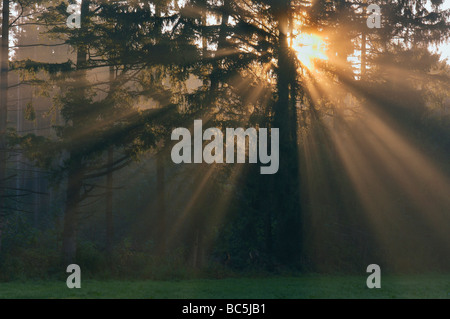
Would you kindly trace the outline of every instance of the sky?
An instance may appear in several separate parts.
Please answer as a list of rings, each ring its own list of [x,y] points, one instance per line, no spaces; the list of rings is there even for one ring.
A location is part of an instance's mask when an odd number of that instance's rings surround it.
[[[447,58],[449,61],[450,63],[450,42],[448,42],[444,44],[439,45],[438,52],[441,53],[441,58],[443,59]],[[450,0],[444,0],[442,8],[445,9],[450,9]],[[434,50],[436,49],[432,48],[433,51],[436,51]]]
[[[445,44],[440,45],[438,51],[441,55],[441,59],[445,59],[447,58],[450,63],[450,43],[447,43]],[[434,52],[434,49],[433,50]]]

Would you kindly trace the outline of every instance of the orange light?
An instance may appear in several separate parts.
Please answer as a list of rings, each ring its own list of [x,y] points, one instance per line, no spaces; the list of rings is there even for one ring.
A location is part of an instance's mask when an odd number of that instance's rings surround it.
[[[320,36],[312,34],[304,34],[304,33],[294,37],[292,47],[294,49],[297,55],[298,60],[308,69],[312,69],[313,65],[315,59],[328,60],[328,58],[325,52],[326,48],[326,45],[324,41]]]

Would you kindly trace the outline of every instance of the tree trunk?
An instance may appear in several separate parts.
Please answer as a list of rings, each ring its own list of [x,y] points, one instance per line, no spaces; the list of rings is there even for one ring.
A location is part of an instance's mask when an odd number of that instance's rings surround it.
[[[114,149],[111,145],[108,151],[108,173],[106,179],[106,188],[107,186],[106,195],[106,210],[105,214],[106,220],[106,251],[108,255],[111,255],[113,251],[114,227],[113,218],[113,189],[112,191],[113,183],[113,174],[112,169],[114,158]]]
[[[208,56],[208,50],[207,45],[208,43],[206,35],[205,29],[207,25],[207,18],[206,1],[202,1],[201,18],[201,22],[202,30],[201,34],[202,40],[202,60],[203,58],[205,65],[206,63],[206,59]],[[206,76],[204,76],[203,83],[204,88],[208,87],[209,82]]]
[[[276,218],[272,213],[272,219],[277,221],[278,226],[274,233],[278,245],[276,251],[285,262],[295,262],[301,259],[301,214],[299,182],[299,163],[297,141],[297,124],[298,126],[296,107],[296,68],[288,43],[290,0],[283,0],[274,5],[274,15],[278,23],[279,36],[278,51],[277,89],[278,99],[275,105],[274,127],[280,128],[280,147],[279,151],[280,164],[279,171],[273,178],[274,209],[277,213]]]
[[[204,249],[203,236],[203,232],[201,228],[201,226],[199,226],[195,232],[193,252],[193,268],[196,269],[200,269],[203,267],[204,257]]]
[[[263,202],[267,205],[262,209],[266,209],[265,216],[266,216],[265,221],[265,233],[266,231],[265,237],[266,235],[265,242],[265,247],[267,258],[266,262],[267,264],[267,268],[270,272],[274,270],[273,237],[272,229],[273,221],[271,207],[273,207],[273,204],[271,200],[271,193],[269,192]],[[268,207],[269,209],[266,208]]]
[[[81,200],[81,192],[83,184],[83,177],[84,173],[81,155],[72,150],[69,154],[71,166],[69,170],[68,175],[66,198],[66,207],[65,211],[62,249],[63,261],[67,264],[71,264],[75,262],[77,249],[78,207]],[[86,82],[86,74],[84,70],[87,60],[87,49],[85,45],[79,45],[77,48],[77,71],[79,90],[81,96],[85,96]],[[81,5],[81,28],[84,27],[89,9],[89,0],[82,0]],[[72,119],[74,131],[78,131],[82,129],[82,121],[80,120],[78,112],[75,111]]]
[[[362,35],[361,54],[361,75],[360,79],[362,80],[365,78],[366,72],[366,32],[363,27]]]
[[[158,231],[157,238],[159,243],[158,246],[158,254],[162,256],[166,255],[166,218],[165,195],[165,163],[164,150],[158,153],[156,158],[157,162],[157,181],[156,179],[157,187],[157,201]]]
[[[226,34],[226,29],[228,26],[229,17],[229,12],[230,0],[224,0],[222,8],[223,9],[222,16],[221,26],[220,26],[218,42],[217,51],[219,54],[223,54],[221,51],[227,47]],[[220,81],[219,77],[220,73],[220,62],[222,58],[217,57],[217,53],[215,59],[213,63],[213,70],[211,74],[211,93],[214,94],[217,90],[221,81]]]
[[[110,146],[108,150],[108,154],[107,165],[108,173],[106,177],[106,197],[105,218],[106,226],[105,224],[106,236],[106,251],[109,256],[111,256],[113,251],[114,231],[113,206],[113,175],[112,168],[113,170],[114,152],[114,147]],[[113,66],[110,66],[109,74],[109,78],[110,84],[109,86],[110,92],[111,95],[115,89],[115,83],[114,85],[115,77],[115,71]]]
[[[6,173],[7,148],[6,141],[7,117],[7,104],[8,82],[9,58],[9,18],[10,14],[9,5],[9,0],[3,0],[2,25],[1,53],[0,76],[0,92],[1,96],[0,101],[0,250],[1,252],[2,231],[5,224],[4,220],[6,213],[5,193]]]
[[[289,93],[290,79],[289,75],[290,71],[288,39],[287,35],[288,27],[287,5],[285,6],[280,5],[276,13],[278,24],[279,33],[278,54],[277,87],[278,97],[275,110],[275,123],[276,127],[280,128],[280,139],[287,142],[290,134],[289,131]]]
[[[77,246],[78,208],[81,198],[80,194],[82,187],[83,180],[82,173],[82,164],[81,160],[76,160],[72,165],[68,175],[68,181],[66,195],[66,207],[64,219],[64,224],[62,249],[63,259],[64,263],[68,265],[74,263],[76,258]]]

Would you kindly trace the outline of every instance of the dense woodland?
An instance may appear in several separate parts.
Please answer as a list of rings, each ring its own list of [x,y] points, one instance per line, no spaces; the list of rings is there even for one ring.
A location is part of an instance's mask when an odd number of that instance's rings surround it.
[[[78,263],[83,271],[95,277],[162,278],[197,275],[218,277],[241,273],[326,272],[364,273],[367,265],[375,263],[390,272],[446,272],[450,271],[450,66],[432,50],[450,37],[450,11],[442,8],[444,0],[248,0],[62,1],[2,0],[2,18],[0,96],[0,280],[64,275],[67,264]],[[260,175],[260,164],[173,164],[171,132],[178,127],[192,128],[195,119],[202,119],[204,128],[280,128],[280,166],[277,175]],[[368,28],[368,4],[381,6],[381,28]],[[68,27],[68,5],[79,3],[81,27]]]

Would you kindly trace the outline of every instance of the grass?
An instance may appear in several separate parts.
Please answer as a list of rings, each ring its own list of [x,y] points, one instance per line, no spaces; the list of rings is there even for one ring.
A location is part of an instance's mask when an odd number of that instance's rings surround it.
[[[200,279],[192,280],[170,281],[102,281],[88,280],[82,281],[82,289],[67,289],[65,282],[50,281],[16,282],[0,283],[0,298],[109,298],[182,299],[300,299],[323,298],[379,299],[383,298],[427,298],[450,299],[450,275],[386,276],[382,276],[381,289],[367,289],[366,284],[366,277],[358,276],[306,275],[294,277],[236,278],[214,280]]]

